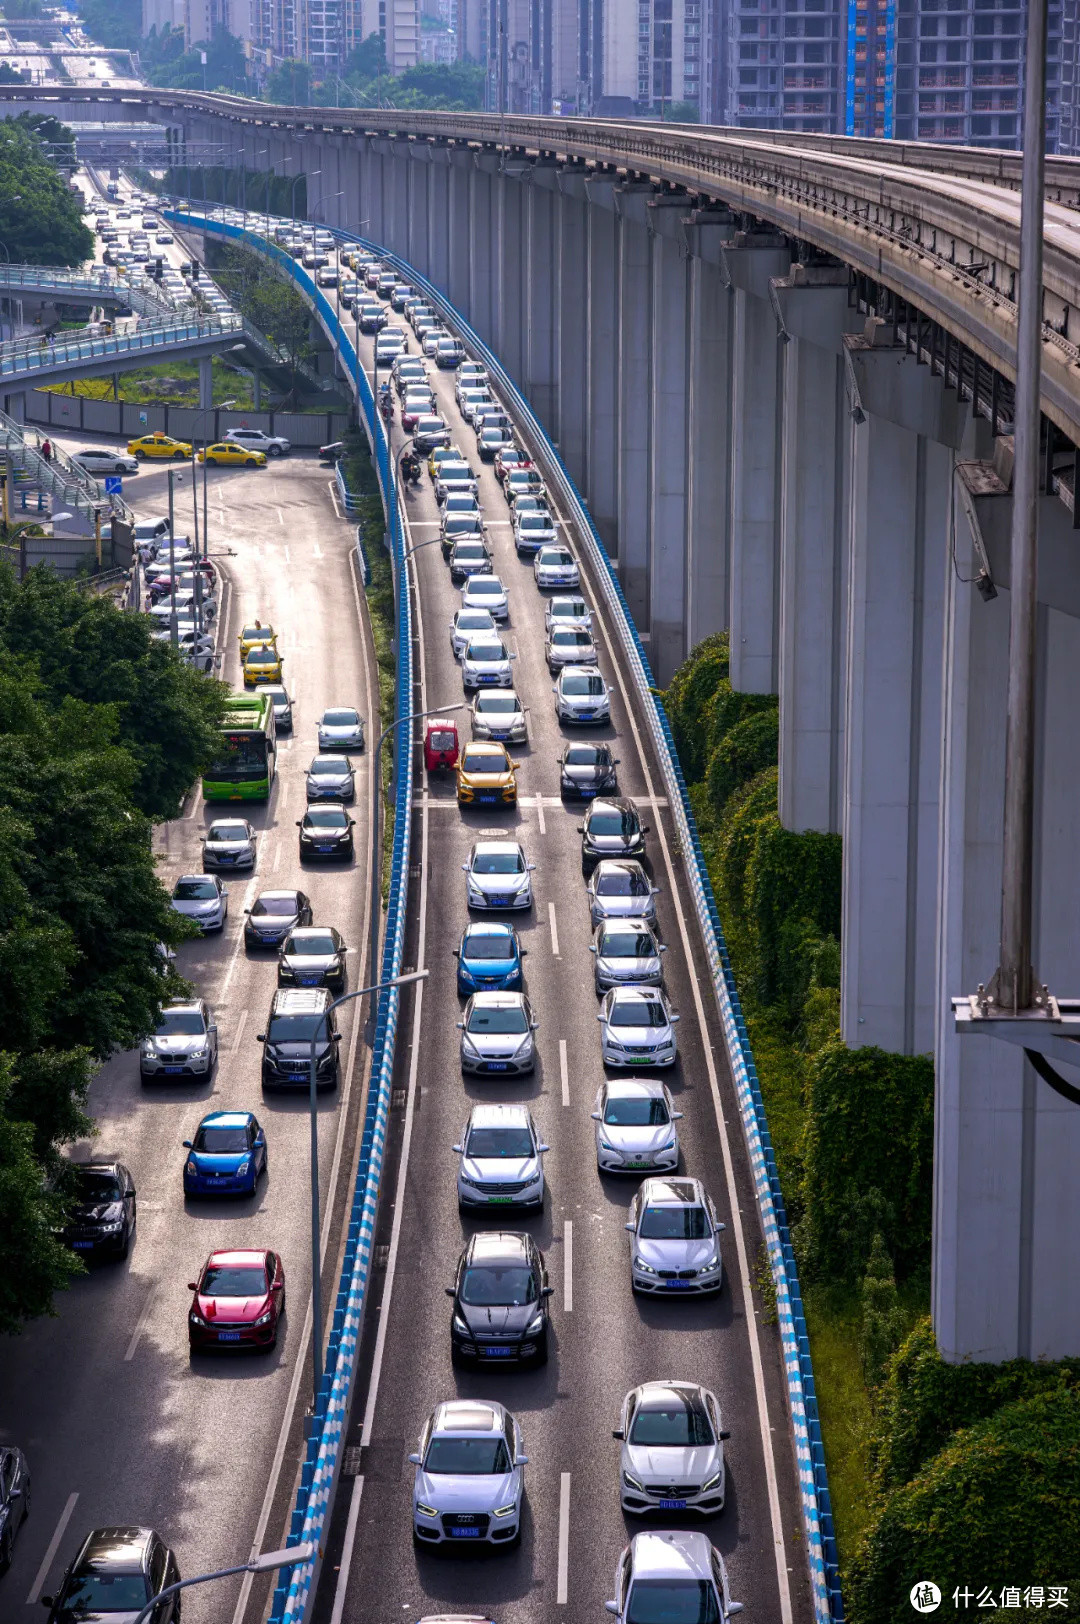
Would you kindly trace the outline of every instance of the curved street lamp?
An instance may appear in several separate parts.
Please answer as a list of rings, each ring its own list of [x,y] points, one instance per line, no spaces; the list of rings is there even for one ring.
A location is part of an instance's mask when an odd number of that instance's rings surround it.
[[[315,1542],[304,1543],[274,1551],[263,1553],[244,1564],[178,1581],[166,1587],[147,1602],[135,1617],[134,1624],[143,1624],[150,1619],[164,1599],[192,1586],[248,1572],[255,1573],[305,1565],[313,1560],[319,1551]]]

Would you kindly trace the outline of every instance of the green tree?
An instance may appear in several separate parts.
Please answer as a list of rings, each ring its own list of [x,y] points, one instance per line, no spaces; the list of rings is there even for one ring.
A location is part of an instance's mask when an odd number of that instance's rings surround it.
[[[204,85],[210,91],[239,92],[248,87],[247,65],[241,41],[224,28],[216,29],[211,40],[196,42],[189,51],[184,46],[183,30],[166,28],[159,35],[153,30],[141,49],[140,60],[148,82],[168,88],[202,90]],[[204,51],[207,57],[205,70],[202,61]]]
[[[84,1271],[74,1254],[57,1240],[54,1232],[63,1220],[63,1200],[48,1188],[33,1146],[33,1129],[30,1123],[14,1120],[6,1113],[12,1084],[12,1063],[10,1055],[0,1055],[0,1267],[0,1334],[13,1334],[24,1320],[50,1312],[54,1293],[66,1287],[71,1277]]]
[[[286,59],[268,75],[264,90],[265,99],[278,105],[297,106],[311,105],[312,84],[313,76],[311,67],[307,63],[294,59]]]
[[[74,266],[92,256],[94,236],[82,220],[81,201],[71,192],[56,167],[45,157],[38,135],[21,119],[6,119],[0,122],[0,238],[7,247],[11,262]]]
[[[130,50],[140,50],[142,29],[142,11],[141,0],[78,0],[78,9],[90,37],[96,42],[109,47]]]
[[[22,75],[8,63],[0,61],[0,84],[6,84],[15,85],[24,83]]]
[[[377,31],[368,36],[349,54],[345,66],[345,73],[348,81],[365,82],[387,72],[387,62],[383,35]]]
[[[899,1346],[904,1334],[905,1322],[899,1302],[892,1262],[881,1234],[877,1233],[874,1238],[862,1286],[860,1353],[864,1376],[868,1387],[873,1390],[883,1381],[890,1360]]]

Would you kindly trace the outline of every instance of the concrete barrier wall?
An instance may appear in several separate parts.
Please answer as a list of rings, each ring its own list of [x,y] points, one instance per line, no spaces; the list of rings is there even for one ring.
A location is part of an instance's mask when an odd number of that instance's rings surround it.
[[[130,438],[159,430],[186,439],[197,433],[200,443],[208,426],[215,440],[234,427],[258,427],[269,433],[282,434],[298,447],[316,447],[342,437],[349,422],[345,412],[259,412],[216,409],[209,415],[196,408],[94,400],[37,389],[26,393],[26,419],[37,424],[90,434],[109,434]]]

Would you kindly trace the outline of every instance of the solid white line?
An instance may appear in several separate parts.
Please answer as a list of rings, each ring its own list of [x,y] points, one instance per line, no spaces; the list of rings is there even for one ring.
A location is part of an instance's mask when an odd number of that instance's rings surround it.
[[[231,1053],[236,1054],[239,1050],[241,1043],[248,1016],[248,1010],[246,1006],[241,1012],[235,1037],[231,1046]]]
[[[321,558],[324,556],[318,543],[316,541],[312,546],[312,556],[315,558]]]
[[[283,847],[279,841],[275,848],[271,865],[272,872],[276,873],[279,869]]]
[[[539,832],[542,836],[546,834],[546,826],[542,798],[538,795],[536,798],[536,806],[538,817]]]
[[[555,906],[553,902],[549,902],[548,906],[550,935],[551,939],[551,951],[553,957],[560,957]]]
[[[556,1604],[565,1605],[568,1600],[568,1554],[569,1532],[570,1489],[571,1475],[567,1472],[563,1472],[560,1477],[558,1550],[557,1587]]]
[[[156,1288],[151,1288],[124,1355],[124,1362],[132,1360],[149,1319],[155,1301]]]
[[[37,1604],[58,1549],[79,1497],[78,1492],[72,1492],[69,1496],[57,1524],[27,1599],[27,1605],[33,1606]]]
[[[568,1313],[573,1311],[573,1230],[572,1221],[566,1220],[564,1227],[564,1287],[563,1310]]]
[[[561,1082],[562,1102],[564,1107],[568,1107],[570,1103],[567,1057],[567,1044],[565,1039],[559,1039],[559,1051]]]
[[[330,1624],[341,1624],[347,1588],[347,1583],[342,1584],[342,1575],[346,1580],[350,1570],[356,1535],[360,1505],[364,1482],[363,1475],[358,1475],[354,1480],[340,1562],[339,1573],[331,1615]]]

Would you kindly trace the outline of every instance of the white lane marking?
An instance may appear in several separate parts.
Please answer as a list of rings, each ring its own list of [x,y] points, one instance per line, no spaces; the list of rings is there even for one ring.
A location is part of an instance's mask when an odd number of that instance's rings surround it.
[[[553,957],[560,957],[555,906],[553,902],[548,902],[549,926],[551,941],[551,951]]]
[[[151,1288],[123,1357],[125,1362],[131,1361],[148,1322],[155,1300],[156,1288]]]
[[[570,1489],[571,1475],[567,1472],[562,1472],[560,1480],[558,1550],[557,1585],[557,1604],[564,1605],[568,1602],[568,1554],[569,1532]]]
[[[244,928],[241,922],[218,998],[218,1002],[223,1002],[234,974],[240,953],[244,945]],[[251,906],[257,894],[257,876],[252,874],[244,893],[242,912]]]
[[[287,544],[284,549],[284,554],[286,563],[291,565],[291,559],[290,550]]]
[[[567,1044],[565,1039],[559,1039],[559,1051],[562,1103],[564,1107],[568,1107],[570,1103],[567,1055]]]
[[[285,521],[283,511],[281,507],[277,505],[276,510],[279,523],[284,527]],[[286,547],[286,556],[289,550]]]
[[[546,826],[544,814],[543,802],[541,797],[538,794],[535,800],[538,820],[539,831],[542,836],[546,835]]]
[[[37,1605],[52,1564],[79,1497],[78,1492],[72,1492],[69,1496],[59,1519],[27,1599],[26,1605],[32,1606]]]
[[[563,1309],[566,1313],[572,1312],[573,1308],[573,1228],[572,1221],[566,1220],[564,1227],[564,1286]]]
[[[338,501],[336,486],[335,482],[329,482],[327,488],[329,493],[338,519],[343,519],[344,515]]]
[[[271,865],[272,872],[276,873],[279,869],[282,852],[282,844],[280,841],[275,848]]]
[[[355,1542],[359,1511],[364,1482],[363,1475],[358,1475],[354,1480],[340,1562],[339,1573],[330,1620],[330,1624],[341,1624],[347,1588],[347,1577],[350,1569]]]
[[[231,1053],[235,1054],[239,1051],[245,1028],[248,1016],[248,1009],[245,1007],[241,1012],[235,1037],[231,1046]]]

